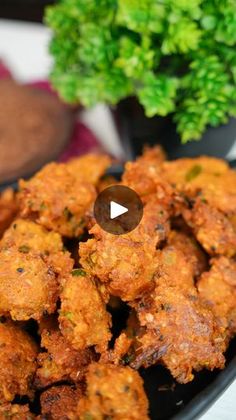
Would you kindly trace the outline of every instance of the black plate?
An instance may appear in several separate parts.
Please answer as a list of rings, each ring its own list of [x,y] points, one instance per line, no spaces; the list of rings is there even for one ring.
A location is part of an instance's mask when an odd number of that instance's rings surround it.
[[[194,420],[200,417],[206,411],[207,411],[233,381],[236,377],[236,338],[231,343],[226,354],[226,365],[225,369],[221,371],[217,370],[211,372],[204,370],[196,374],[193,381],[184,385],[178,384],[164,367],[160,366],[155,366],[148,369],[141,369],[140,372],[144,380],[145,389],[148,396],[150,407],[151,420]],[[117,166],[110,169],[108,174],[114,176],[119,179],[122,173],[122,167]],[[231,166],[236,168],[236,162],[230,162]],[[1,185],[0,190],[5,188],[9,185]],[[14,188],[18,187],[16,183],[10,185]]]

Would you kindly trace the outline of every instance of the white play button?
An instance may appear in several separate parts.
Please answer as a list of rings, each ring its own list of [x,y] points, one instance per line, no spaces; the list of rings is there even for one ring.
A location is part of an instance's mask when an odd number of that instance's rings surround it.
[[[130,232],[137,227],[141,220],[143,215],[143,203],[135,191],[123,185],[113,185],[106,188],[98,194],[94,206],[93,214],[97,223],[102,229],[110,234],[119,235],[124,235]]]
[[[120,216],[128,212],[128,208],[125,207],[113,201],[111,201],[110,204],[110,219],[115,219],[115,218]]]

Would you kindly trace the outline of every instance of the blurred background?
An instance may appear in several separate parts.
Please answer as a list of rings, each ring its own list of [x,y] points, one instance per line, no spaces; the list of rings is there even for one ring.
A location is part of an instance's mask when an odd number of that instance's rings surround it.
[[[55,0],[1,0],[0,5],[0,18],[22,20],[36,22],[42,22],[43,16],[43,12],[46,5],[55,3]]]

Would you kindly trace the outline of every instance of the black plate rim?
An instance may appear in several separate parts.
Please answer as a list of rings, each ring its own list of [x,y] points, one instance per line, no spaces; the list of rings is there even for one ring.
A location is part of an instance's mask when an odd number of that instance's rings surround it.
[[[202,391],[197,395],[177,414],[170,419],[172,420],[196,420],[209,410],[212,406],[227,389],[233,382],[236,378],[236,355],[234,357],[225,369],[219,373],[215,379]]]

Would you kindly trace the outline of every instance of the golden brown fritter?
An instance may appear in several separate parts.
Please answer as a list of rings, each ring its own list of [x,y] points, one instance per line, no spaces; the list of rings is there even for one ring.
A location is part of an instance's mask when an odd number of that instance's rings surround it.
[[[95,358],[94,352],[90,349],[81,350],[79,351],[74,349],[71,345],[62,335],[58,328],[45,330],[43,331],[41,337],[41,346],[47,350],[46,352],[41,352],[38,357],[38,368],[36,374],[35,384],[39,389],[62,381],[79,382],[83,379],[88,366]]]
[[[207,156],[199,156],[201,157],[187,158],[181,158],[176,160],[170,161],[165,161],[162,166],[163,174],[167,180],[171,183],[175,183],[175,187],[178,189],[182,189],[184,185],[188,184],[188,189],[193,189],[200,186],[205,184],[205,180],[207,176],[214,175],[217,179],[217,176],[225,174],[229,169],[229,165],[224,160],[213,157]]]
[[[20,219],[16,219],[5,232],[0,244],[0,248],[8,248],[14,245],[18,248],[19,252],[26,254],[33,252],[40,255],[48,265],[48,266],[53,268],[54,271],[62,276],[70,273],[73,267],[73,261],[70,257],[69,252],[65,250],[63,244],[61,236],[58,233],[50,231],[30,220]]]
[[[164,156],[162,149],[158,146],[152,149],[146,149],[143,155],[134,162],[126,162],[124,173],[122,177],[122,183],[127,186],[135,190],[145,203],[149,201],[149,196],[155,194],[157,200],[167,207],[172,204],[174,191],[170,183],[165,180],[162,175],[162,167]]]
[[[112,363],[116,365],[118,365],[121,361],[126,355],[129,351],[133,343],[133,338],[129,337],[126,331],[123,331],[118,337],[115,341],[114,348],[102,353],[101,358],[98,360],[103,363]]]
[[[110,328],[111,324],[111,315],[106,311],[106,307],[101,295],[93,279],[89,276],[81,269],[75,269],[65,283],[61,296],[61,308],[59,316],[60,329],[67,340],[77,349],[84,349],[89,346],[96,346],[96,350],[99,352],[105,351],[107,347],[108,342],[111,338]]]
[[[20,252],[16,246],[11,246],[13,247],[0,249],[0,314],[5,315],[9,315],[15,320],[19,320],[23,321],[32,318],[39,320],[45,312],[50,314],[54,312],[59,294],[59,287],[57,277],[54,271],[45,262],[41,256],[32,252],[27,254]]]
[[[162,290],[163,289],[177,290],[177,297],[179,292],[192,296],[192,293],[195,299],[196,292],[194,285],[195,264],[196,260],[189,258],[187,253],[173,245],[167,245],[161,250],[156,251],[155,271],[153,275],[154,284]],[[140,334],[140,324],[134,309],[129,316],[126,329],[122,333],[115,342],[114,350],[111,350],[103,356],[103,360],[108,360],[117,363],[123,358],[128,360],[129,356],[133,357],[132,346],[136,347],[140,345],[135,342],[135,337]],[[130,302],[131,306],[140,306],[135,302]],[[177,247],[179,243],[179,239],[175,238]],[[151,291],[149,290],[145,299],[150,295]],[[155,337],[152,333],[152,340],[154,343]],[[143,302],[141,297],[140,307],[142,307]],[[127,352],[128,357],[124,357]],[[145,339],[147,338],[147,334],[145,334]],[[153,306],[152,310],[155,311]]]
[[[193,371],[198,371],[204,368],[211,370],[224,367],[224,358],[223,353],[225,350],[224,336],[221,329],[216,322],[212,312],[207,308],[203,306],[194,287],[188,291],[183,291],[176,287],[168,287],[162,285],[156,287],[151,294],[144,296],[136,306],[139,320],[142,328],[139,335],[136,338],[135,349],[135,353],[130,355],[131,361],[130,366],[137,368],[141,366],[148,367],[158,362],[162,363],[166,366],[177,381],[181,383],[186,383],[190,381],[194,378]]]
[[[105,174],[106,170],[111,164],[111,159],[108,155],[102,154],[94,154],[90,153],[77,158],[71,160],[67,163],[67,167],[70,173],[77,178],[80,182],[87,182],[92,184],[95,186],[97,185],[101,177]]]
[[[35,415],[34,414],[30,412],[28,405],[9,404],[8,402],[8,404],[0,405],[0,420],[12,420],[10,419],[17,420],[31,420],[35,419]]]
[[[236,232],[233,226],[227,217],[221,212],[215,208],[208,205],[200,200],[197,200],[192,209],[186,210],[183,214],[186,221],[192,229],[198,241],[209,255],[224,255],[228,257],[231,257],[236,254]]]
[[[146,146],[144,146],[142,155],[139,157],[138,158],[139,162],[148,162],[151,164],[162,164],[167,158],[167,156],[164,150],[161,145],[156,145],[152,147]]]
[[[15,195],[14,191],[10,188],[9,188],[4,191],[4,192],[0,194],[0,239],[4,232],[8,227],[14,218],[17,212],[18,208],[18,204]]]
[[[173,185],[180,192],[192,197],[199,193],[202,198],[212,206],[221,211],[227,213],[235,212],[236,204],[236,191],[235,187],[236,183],[236,175],[235,171],[230,169],[228,164],[223,160],[212,157],[203,156],[196,158],[185,158],[172,161],[164,162],[162,166],[162,173],[164,178]]]
[[[129,356],[127,355],[131,354],[131,358],[133,357],[135,342],[135,337],[139,335],[140,331],[140,324],[135,310],[131,309],[130,313],[127,320],[125,329],[121,333],[116,339],[113,348],[102,354],[99,360],[100,362],[117,364],[124,363],[128,363]]]
[[[16,395],[27,395],[31,398],[33,396],[32,383],[36,369],[37,347],[31,338],[22,330],[17,326],[10,322],[8,323],[0,323],[0,346],[1,350],[0,355],[0,402],[4,404],[4,401],[12,401]]]
[[[172,246],[178,250],[182,251],[186,259],[186,261],[190,262],[193,267],[193,272],[195,277],[198,277],[201,273],[207,269],[207,257],[196,240],[193,235],[185,233],[186,232],[176,231],[172,230],[168,237],[168,244]]]
[[[184,252],[174,246],[169,245],[160,250],[157,251],[156,262],[156,270],[154,276],[156,283],[165,287],[177,287],[182,290],[191,290],[194,284],[193,279],[194,271],[194,267],[191,260],[187,256]]]
[[[229,338],[236,334],[236,262],[225,257],[218,258],[212,259],[210,271],[203,273],[197,285],[201,297],[210,307],[222,325],[225,326],[226,331]]]
[[[156,247],[167,237],[169,230],[169,216],[166,210],[157,202],[152,199],[144,208],[144,212],[143,217],[138,227],[128,234],[115,236],[104,231],[96,224],[89,232],[95,237],[80,245],[80,262],[86,271],[97,277],[103,283],[110,294],[117,296],[126,301],[135,299],[143,293],[146,289],[150,287],[156,267],[155,257],[156,255]]]
[[[20,188],[19,197],[20,208],[22,217],[31,217],[44,227],[59,233],[64,236],[73,237],[79,236],[83,231],[86,221],[85,219],[86,213],[92,205],[96,197],[96,192],[94,187],[91,183],[82,181],[70,172],[66,164],[51,163],[47,165],[32,178],[28,181],[21,180],[19,184]]]
[[[117,180],[112,176],[106,175],[108,176],[104,176],[99,182],[97,186],[97,189],[99,193],[103,191],[105,189],[113,185],[117,185]]]
[[[78,404],[79,400],[82,396],[82,391],[80,386],[76,388],[68,385],[63,385],[59,386],[54,386],[48,389],[42,393],[40,397],[41,411],[42,417],[51,420],[69,420],[76,419],[76,408]]]
[[[152,244],[139,241],[135,242],[129,237],[129,234],[115,237],[101,230],[97,224],[90,232],[95,235],[95,239],[91,239],[84,243],[80,243],[80,261],[85,270],[93,275],[98,277],[100,281],[104,284],[109,293],[119,297],[124,300],[132,300],[141,295],[151,284],[155,270],[155,248]]]
[[[143,388],[143,382],[139,374],[128,367],[120,366],[109,364],[92,363],[89,367],[87,378],[87,395],[79,401],[78,410],[79,419],[84,420],[91,418],[98,420],[102,420],[106,418],[111,418],[115,420],[148,420],[148,401]]]

